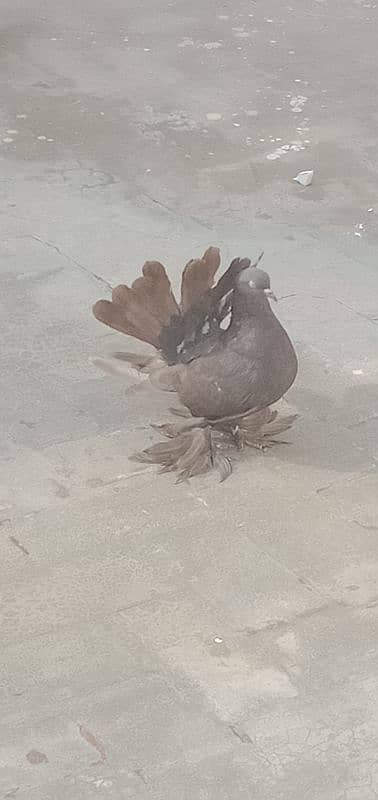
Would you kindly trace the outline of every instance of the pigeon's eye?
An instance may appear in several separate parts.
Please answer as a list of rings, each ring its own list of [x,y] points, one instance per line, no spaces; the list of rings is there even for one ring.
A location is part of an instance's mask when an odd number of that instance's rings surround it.
[[[253,280],[252,280],[248,282],[248,284],[251,288],[255,288],[255,284]]]

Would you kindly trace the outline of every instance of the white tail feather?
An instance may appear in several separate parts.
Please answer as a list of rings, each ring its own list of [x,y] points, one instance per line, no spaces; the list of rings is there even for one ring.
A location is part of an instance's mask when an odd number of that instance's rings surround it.
[[[138,384],[145,383],[148,378],[148,374],[140,372],[138,369],[133,367],[125,361],[110,357],[97,357],[89,359],[92,364],[102,370],[105,374],[126,379],[131,379],[133,383]]]

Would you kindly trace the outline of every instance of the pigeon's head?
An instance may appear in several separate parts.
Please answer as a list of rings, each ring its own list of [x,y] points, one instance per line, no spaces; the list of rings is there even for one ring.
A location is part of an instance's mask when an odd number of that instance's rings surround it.
[[[277,302],[276,296],[271,288],[270,282],[270,278],[269,274],[256,266],[262,258],[262,253],[258,260],[255,264],[249,266],[241,271],[238,277],[238,285],[241,290],[245,292],[262,293],[267,297]]]

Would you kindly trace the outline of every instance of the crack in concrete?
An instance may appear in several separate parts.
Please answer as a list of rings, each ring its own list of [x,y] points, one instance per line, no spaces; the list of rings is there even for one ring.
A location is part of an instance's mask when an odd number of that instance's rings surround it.
[[[291,618],[283,619],[271,620],[259,627],[248,626],[236,632],[253,637],[266,632],[276,632],[293,627],[298,621],[310,619],[314,617],[328,612],[341,611],[362,611],[378,607],[378,595],[363,603],[349,603],[344,600],[333,599],[329,602],[312,609],[308,609],[293,615]]]
[[[9,536],[9,539],[15,547],[21,551],[24,555],[29,556],[30,554],[26,547],[15,537],[13,536]]]
[[[378,527],[377,525],[364,523],[355,519],[354,519],[349,520],[349,521],[366,530],[371,531],[378,531]]]
[[[264,632],[279,631],[292,626],[298,621],[305,619],[309,619],[333,609],[346,607],[339,601],[334,600],[328,602],[314,608],[305,610],[294,615],[290,618],[284,619],[270,620],[258,627],[248,626],[239,630],[239,633],[247,634],[249,636],[255,636]]]
[[[362,312],[361,312],[342,301],[337,298],[334,298],[335,302],[345,308],[350,312],[362,318],[376,326],[377,326],[378,322],[378,321],[376,321],[374,317],[369,316],[369,315]]]
[[[191,214],[180,213],[170,206],[159,200],[152,195],[144,191],[143,191],[141,196],[145,197],[152,202],[170,213],[175,216],[181,218],[186,218],[190,219],[199,225],[207,230],[213,231],[213,226],[207,223],[202,220]]]
[[[374,413],[362,419],[347,426],[347,429],[351,430],[359,427],[371,421],[376,420],[378,419],[378,414]]]
[[[53,250],[72,265],[74,266],[88,276],[94,279],[111,290],[113,287],[108,281],[88,268],[66,253],[57,245],[53,243],[43,239],[35,234],[25,234],[18,238],[30,238]]]
[[[296,292],[285,295],[278,297],[279,302],[280,301],[297,297],[303,295],[311,299],[328,300],[332,300],[343,307],[351,313],[356,315],[369,322],[376,326],[378,325],[378,318],[370,315],[363,312],[359,311],[338,298],[331,295],[315,295],[305,291],[301,292]]]

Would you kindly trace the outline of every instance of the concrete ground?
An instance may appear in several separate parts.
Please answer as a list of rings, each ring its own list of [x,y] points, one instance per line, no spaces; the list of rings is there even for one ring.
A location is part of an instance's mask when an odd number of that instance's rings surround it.
[[[1,564],[0,751],[0,800],[369,800],[378,797],[378,478],[378,273],[377,4],[371,0],[192,0],[127,0],[1,0],[0,39],[1,79],[0,148],[2,323],[0,553]],[[154,440],[148,421],[166,419],[167,398],[143,391],[126,393],[124,384],[97,373],[89,359],[126,342],[91,318],[91,303],[109,295],[109,285],[134,278],[145,258],[159,258],[177,281],[183,264],[210,244],[221,245],[225,260],[265,250],[265,266],[281,299],[277,312],[296,342],[301,372],[288,398],[302,416],[290,435],[292,443],[264,456],[252,451],[237,461],[234,476],[222,486],[212,474],[183,485],[127,459],[134,449]],[[291,180],[302,169],[315,169],[314,184],[305,190]]]

